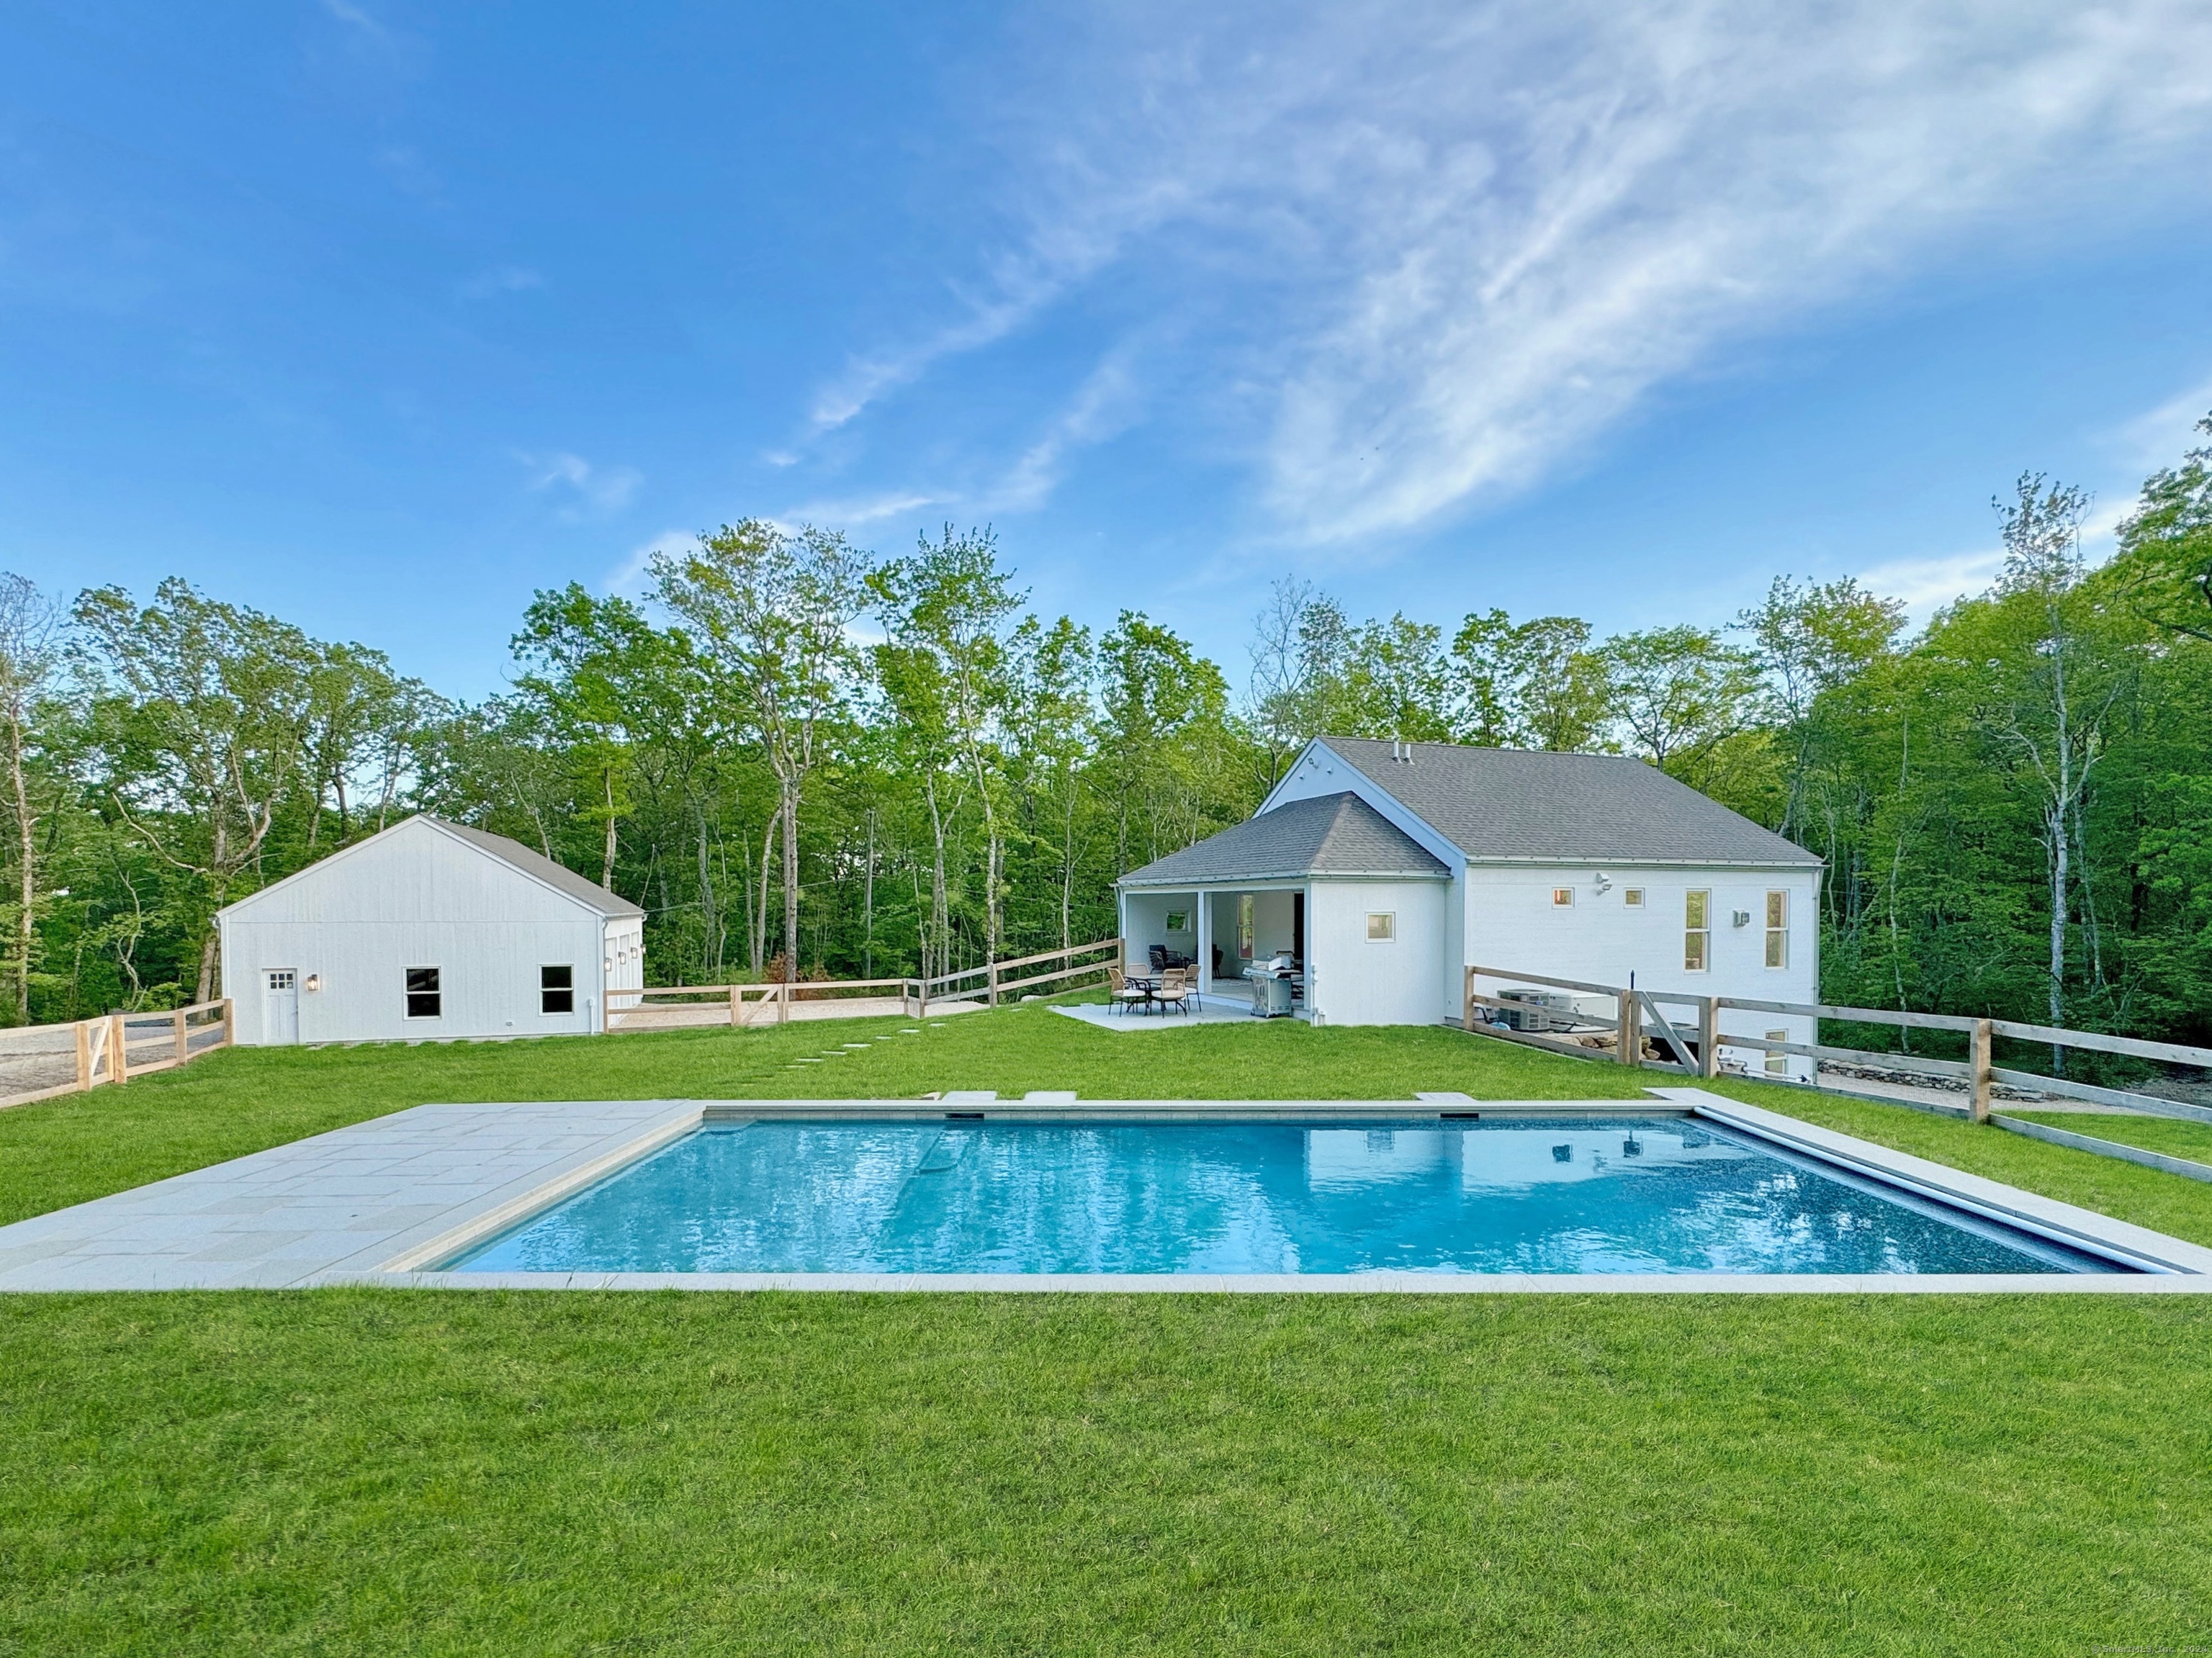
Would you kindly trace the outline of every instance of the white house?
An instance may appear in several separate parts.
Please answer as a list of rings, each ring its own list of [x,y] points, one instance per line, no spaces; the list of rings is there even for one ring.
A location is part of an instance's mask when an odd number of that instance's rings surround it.
[[[1316,1023],[1427,1023],[1458,1020],[1468,965],[1688,993],[1800,1004],[1816,1001],[1819,858],[1636,758],[1333,738],[1315,738],[1250,820],[1125,876],[1118,882],[1121,933],[1134,960],[1161,945],[1200,964],[1202,993],[1243,997],[1243,969],[1286,950],[1302,971],[1305,1010]],[[1810,1018],[1723,1009],[1722,1032],[1814,1042]],[[1810,1061],[1737,1049],[1752,1067],[1809,1078]]]
[[[244,1045],[592,1033],[604,1030],[608,992],[643,986],[641,908],[513,839],[420,815],[349,847],[218,912],[224,993],[234,1000],[236,1041]]]

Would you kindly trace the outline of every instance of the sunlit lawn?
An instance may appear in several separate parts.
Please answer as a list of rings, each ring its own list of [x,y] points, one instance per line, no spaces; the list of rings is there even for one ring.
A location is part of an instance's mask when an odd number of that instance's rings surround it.
[[[0,1653],[1042,1652],[2063,1653],[2212,1645],[2212,1309],[2194,1297],[1264,1297],[611,1296],[338,1291],[0,1298]],[[228,1054],[121,1089],[0,1114],[0,1217],[13,1218],[428,1100],[902,1096],[959,1088],[1073,1089],[1090,1097],[1393,1098],[1454,1088],[1482,1098],[1632,1097],[1644,1076],[1440,1030],[1313,1030],[1285,1023],[1112,1035],[1030,1007],[954,1017],[510,1044]],[[1904,1109],[1748,1084],[1724,1092],[2212,1243],[2212,1187]]]

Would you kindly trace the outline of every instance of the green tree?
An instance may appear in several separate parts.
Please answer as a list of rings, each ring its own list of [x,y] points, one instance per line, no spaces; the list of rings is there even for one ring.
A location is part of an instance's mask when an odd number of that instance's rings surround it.
[[[805,525],[791,533],[762,519],[747,519],[702,536],[697,551],[679,556],[657,552],[651,560],[657,598],[690,632],[723,707],[760,744],[776,781],[782,851],[785,982],[795,981],[799,957],[799,842],[801,798],[806,778],[821,758],[832,728],[844,718],[860,661],[848,628],[867,606],[871,561],[839,535]]]

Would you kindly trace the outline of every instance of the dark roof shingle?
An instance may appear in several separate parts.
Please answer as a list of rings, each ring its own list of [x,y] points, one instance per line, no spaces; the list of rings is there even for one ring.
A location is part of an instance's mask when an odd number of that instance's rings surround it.
[[[1474,861],[1553,861],[1817,867],[1819,857],[1635,757],[1488,749],[1427,741],[1396,745],[1387,740],[1327,737],[1316,741],[1381,786]],[[1394,759],[1394,746],[1412,758]]]
[[[1431,878],[1449,873],[1443,863],[1351,792],[1288,802],[1121,878],[1123,884],[1151,885],[1196,882],[1291,878],[1310,875],[1380,875]]]

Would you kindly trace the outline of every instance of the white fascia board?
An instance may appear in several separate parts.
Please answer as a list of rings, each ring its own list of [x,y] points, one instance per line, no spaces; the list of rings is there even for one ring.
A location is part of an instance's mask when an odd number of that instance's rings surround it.
[[[1540,866],[1601,870],[1626,869],[1729,869],[1768,870],[1814,876],[1823,867],[1819,862],[1810,863],[1714,859],[1655,859],[1555,855],[1536,856],[1492,856],[1466,857],[1462,860],[1471,867],[1507,867]]]
[[[417,814],[348,847],[343,847],[216,911],[217,918],[228,917],[312,876],[319,875],[343,860],[375,843],[429,821],[425,815]]]
[[[1182,892],[1298,889],[1313,883],[1336,881],[1430,881],[1448,883],[1455,878],[1449,872],[1316,872],[1214,877],[1199,880],[1183,878],[1140,882],[1124,879],[1115,884],[1125,890]]]

